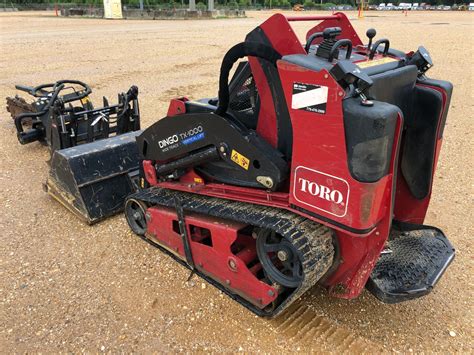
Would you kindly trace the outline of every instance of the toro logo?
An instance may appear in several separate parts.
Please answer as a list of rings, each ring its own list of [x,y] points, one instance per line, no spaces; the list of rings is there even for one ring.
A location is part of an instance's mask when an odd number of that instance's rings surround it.
[[[293,194],[296,200],[304,204],[338,217],[342,217],[346,215],[349,196],[349,185],[344,179],[301,166],[295,169],[295,177],[293,183]]]

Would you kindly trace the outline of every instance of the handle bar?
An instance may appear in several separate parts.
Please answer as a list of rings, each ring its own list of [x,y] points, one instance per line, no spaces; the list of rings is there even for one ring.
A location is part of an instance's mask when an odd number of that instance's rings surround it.
[[[338,14],[334,15],[324,15],[316,16],[318,15],[312,16],[290,16],[286,17],[287,21],[291,22],[302,21],[312,21],[331,20],[340,20],[340,16]]]
[[[341,39],[336,42],[331,48],[329,56],[328,61],[332,63],[333,60],[336,56],[336,54],[339,48],[343,46],[347,46],[346,56],[346,60],[350,59],[350,57],[352,53],[352,44],[351,40],[347,39]]]
[[[54,89],[55,91],[56,87],[62,86],[60,90],[62,90],[66,84],[74,84],[82,86],[85,90],[79,95],[73,96],[70,98],[63,98],[63,102],[66,103],[73,101],[79,100],[84,98],[91,94],[92,91],[90,87],[85,83],[81,81],[77,80],[71,80],[67,79],[69,80],[61,80],[56,82],[53,89]]]
[[[382,56],[387,56],[389,48],[390,48],[390,44],[389,40],[384,38],[379,40],[373,45],[369,55],[369,59],[373,59],[377,50],[381,43],[385,45]]]
[[[32,94],[32,93],[34,89],[35,88],[30,86],[24,85],[15,85],[15,88],[18,90],[26,92],[30,94]]]
[[[323,32],[315,32],[317,33],[313,33],[308,39],[305,46],[305,50],[308,54],[312,43],[315,39],[323,36]]]
[[[42,115],[49,110],[49,109],[56,100],[58,96],[60,91],[64,88],[64,84],[60,84],[59,86],[55,86],[55,89],[53,94],[47,105],[39,112],[29,112],[21,114],[15,117],[14,121],[16,128],[18,132],[19,133],[23,132],[23,128],[22,123],[26,118],[36,118]]]

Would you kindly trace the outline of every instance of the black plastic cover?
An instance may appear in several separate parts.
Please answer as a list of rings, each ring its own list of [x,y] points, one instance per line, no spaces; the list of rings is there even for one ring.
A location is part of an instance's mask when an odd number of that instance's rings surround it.
[[[387,174],[389,170],[397,120],[397,116],[402,112],[395,106],[384,102],[374,101],[371,107],[364,106],[360,104],[360,98],[351,98],[343,101],[344,119],[346,146],[348,156],[349,168],[353,177],[359,181],[364,182],[375,182]]]
[[[438,139],[443,137],[444,130],[449,109],[452,95],[453,91],[453,84],[447,81],[428,78],[424,78],[419,82],[424,84],[442,89],[446,95],[446,101],[444,109],[442,115],[440,125],[440,129],[438,133]]]
[[[412,95],[415,99],[412,116],[405,116],[405,130],[403,147],[401,161],[401,170],[411,192],[418,200],[427,197],[431,189],[437,138],[436,134],[442,108],[442,96],[438,91],[425,87],[417,86]]]
[[[383,101],[397,106],[403,114],[404,120],[404,130],[400,160],[401,160],[401,171],[413,196],[418,199],[422,199],[428,196],[431,188],[437,135],[436,135],[438,124],[440,119],[446,118],[447,108],[442,116],[442,95],[432,88],[416,85],[417,82],[423,84],[430,85],[431,80],[418,80],[418,69],[412,64],[407,66],[371,76],[374,83],[367,95],[372,99]]]

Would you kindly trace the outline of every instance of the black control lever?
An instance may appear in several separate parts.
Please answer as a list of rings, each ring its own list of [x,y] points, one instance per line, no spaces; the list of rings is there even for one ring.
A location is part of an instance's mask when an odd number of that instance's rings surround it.
[[[342,87],[347,88],[351,83],[354,87],[356,94],[360,96],[361,100],[361,104],[365,106],[371,106],[374,104],[369,100],[368,100],[364,93],[364,91],[373,85],[373,80],[364,72],[359,69],[355,64],[348,60],[340,60],[330,71],[330,73],[334,78]]]
[[[376,34],[376,30],[373,28],[371,28],[367,30],[366,35],[369,39],[368,45],[367,47],[367,51],[370,52],[372,44],[372,41]]]
[[[316,56],[327,59],[329,58],[331,50],[333,46],[336,42],[336,37],[340,35],[342,31],[340,27],[330,27],[323,30],[323,41],[319,45],[316,52]],[[338,50],[333,55],[336,59],[338,56]]]
[[[418,49],[407,62],[408,65],[413,65],[417,66],[418,70],[421,75],[423,74],[429,69],[433,66],[433,62],[428,51],[422,46],[421,45]]]
[[[334,39],[342,33],[342,29],[339,27],[328,27],[323,31],[323,35],[324,39]]]

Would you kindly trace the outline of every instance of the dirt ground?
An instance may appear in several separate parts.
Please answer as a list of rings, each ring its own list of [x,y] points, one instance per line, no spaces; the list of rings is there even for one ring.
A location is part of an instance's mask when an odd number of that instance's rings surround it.
[[[260,319],[196,277],[187,285],[188,271],[131,233],[123,217],[118,216],[92,227],[83,224],[42,191],[42,185],[47,174],[48,151],[37,143],[23,146],[17,142],[13,125],[4,104],[0,104],[0,287],[0,352],[100,352],[205,351],[286,352],[299,350],[306,352],[473,352],[473,251],[472,246],[473,222],[473,100],[474,14],[465,12],[412,12],[408,14],[371,12],[362,20],[354,19],[353,24],[361,36],[368,27],[376,27],[379,37],[388,37],[393,48],[411,50],[423,43],[436,63],[429,76],[453,81],[455,88],[427,222],[444,230],[457,249],[457,258],[432,293],[424,298],[397,305],[383,305],[365,291],[357,300],[346,301],[328,297],[324,290],[316,287],[295,304],[293,316],[286,314],[274,320]],[[245,19],[188,21],[119,21],[55,18],[51,14],[11,13],[0,14],[0,98],[15,94],[14,83],[37,84],[68,78],[83,80],[94,88],[93,101],[100,102],[102,94],[115,101],[115,94],[134,84],[139,85],[142,117],[145,127],[165,115],[168,99],[185,94],[193,98],[216,96],[220,60],[230,46],[244,39],[244,35],[269,16],[271,12],[257,12]],[[297,23],[295,27],[302,39],[308,23]]]

